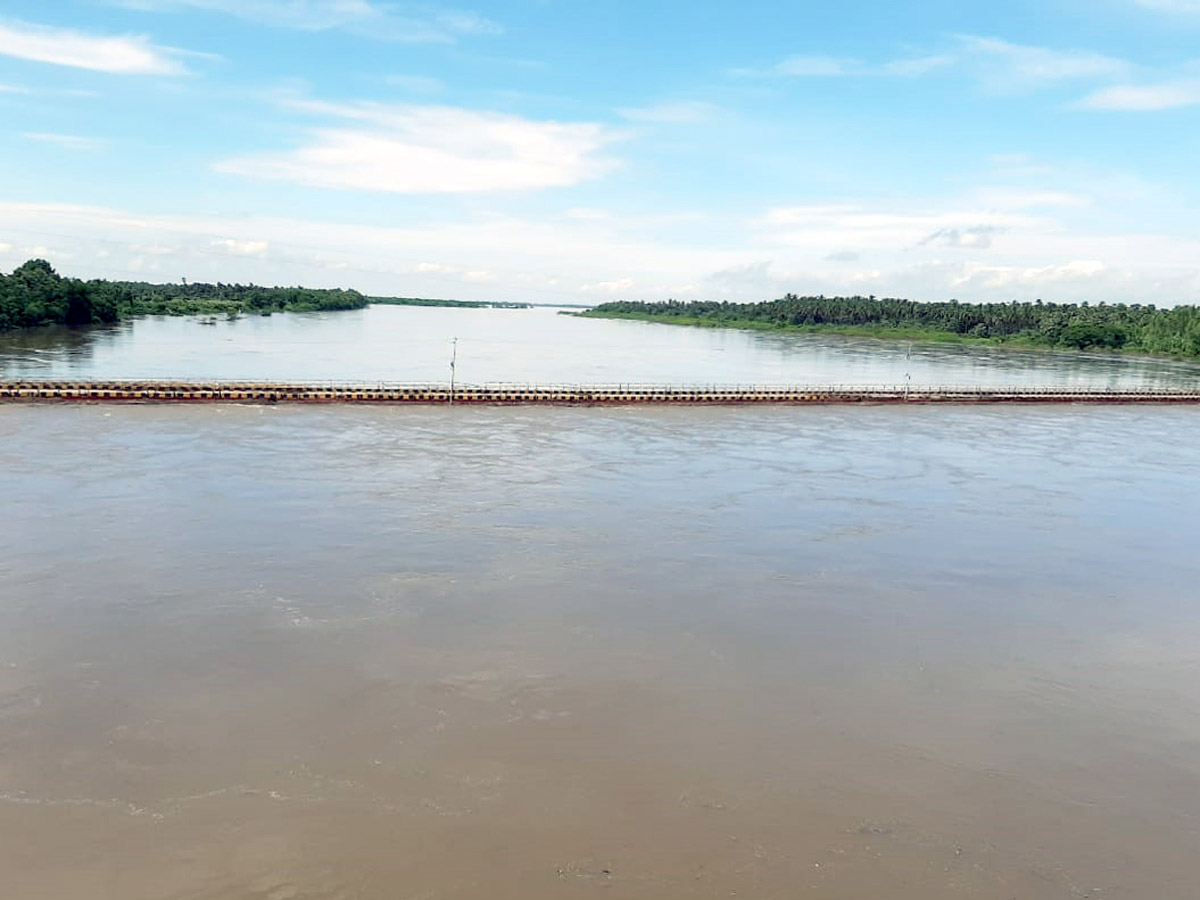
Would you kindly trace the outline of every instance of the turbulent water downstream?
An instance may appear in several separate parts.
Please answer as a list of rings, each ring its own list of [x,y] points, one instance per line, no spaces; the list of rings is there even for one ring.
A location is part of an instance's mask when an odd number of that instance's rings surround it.
[[[480,900],[564,897],[1062,900],[1192,899],[1200,831],[1200,612],[1195,512],[1200,506],[1200,407],[451,408],[0,406],[0,879],[5,897],[105,900]],[[817,365],[769,343],[757,365]],[[1166,377],[1134,363],[1120,377]]]
[[[0,877],[12,897],[161,898],[691,896],[952,898],[1192,897],[1200,801],[1200,641],[1194,513],[1200,506],[1200,411],[1191,408],[610,410],[173,408],[92,406],[0,409],[5,516],[0,527]]]

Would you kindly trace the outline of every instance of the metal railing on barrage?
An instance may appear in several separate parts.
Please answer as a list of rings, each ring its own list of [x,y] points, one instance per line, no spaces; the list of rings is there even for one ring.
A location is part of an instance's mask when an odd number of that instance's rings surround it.
[[[238,389],[328,391],[428,391],[464,393],[483,391],[566,393],[590,392],[601,393],[651,392],[660,393],[732,393],[763,394],[783,392],[844,393],[971,393],[994,394],[1000,393],[1177,394],[1200,393],[1200,384],[1190,387],[1017,384],[910,384],[828,383],[622,382],[580,383],[566,382],[457,382],[452,387],[449,381],[422,382],[377,380],[311,379],[295,380],[187,378],[10,377],[0,376],[0,388],[62,388],[99,389],[109,386],[127,388],[138,387],[170,389],[234,390]]]
[[[658,402],[705,403],[926,401],[931,402],[1019,400],[1172,401],[1200,401],[1200,388],[1110,387],[1091,385],[983,385],[963,386],[830,384],[790,385],[744,384],[671,384],[625,383],[593,384],[494,382],[462,384],[332,380],[296,381],[190,379],[20,379],[0,380],[0,399],[21,399],[190,401],[395,402],[424,403],[546,403],[607,404]]]

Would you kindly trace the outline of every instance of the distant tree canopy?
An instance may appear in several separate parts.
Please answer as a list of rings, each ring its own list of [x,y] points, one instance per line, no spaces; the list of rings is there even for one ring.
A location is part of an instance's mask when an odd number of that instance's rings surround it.
[[[127,317],[158,314],[166,315],[290,311],[341,310],[363,308],[368,302],[365,296],[354,290],[200,283],[165,284],[62,278],[45,260],[35,259],[27,262],[7,276],[0,273],[0,330],[56,324],[79,325],[110,323]]]
[[[0,330],[49,324],[82,325],[117,321],[122,303],[129,299],[114,285],[61,278],[45,260],[29,260],[7,277],[0,273]]]
[[[850,297],[800,296],[789,294],[778,300],[756,303],[698,302],[616,302],[599,305],[584,315],[695,324],[813,329],[828,328],[915,331],[994,340],[1018,339],[1037,345],[1080,348],[1117,349],[1185,357],[1200,357],[1200,309],[1191,305],[1158,310],[1154,305],[1124,304],[993,303],[925,302],[857,296]]]

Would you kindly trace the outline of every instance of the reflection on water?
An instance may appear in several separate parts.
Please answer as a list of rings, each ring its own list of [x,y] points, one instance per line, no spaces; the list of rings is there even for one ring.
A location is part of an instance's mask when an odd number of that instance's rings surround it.
[[[974,385],[1022,384],[1109,387],[1175,387],[1200,383],[1200,364],[1111,356],[895,342],[825,336],[682,327],[635,322],[578,319],[550,309],[489,310],[377,306],[360,311],[254,316],[204,326],[198,318],[149,318],[97,330],[56,329],[0,336],[0,376],[15,377],[172,378],[439,382],[448,379],[451,338],[459,338],[458,376],[463,382],[777,384],[861,384]]]
[[[1046,409],[367,409],[363,408],[0,407],[0,790],[0,878],[8,896],[140,900],[303,898],[774,897],[1025,900],[1192,897],[1200,825],[1200,618],[1194,513],[1200,506],[1200,410],[1081,407]]]
[[[83,370],[91,364],[94,346],[110,340],[120,330],[129,330],[131,326],[127,324],[122,326],[98,326],[90,328],[77,328],[58,326],[13,331],[0,333],[0,375],[39,375],[43,372],[55,375],[58,366],[65,366],[62,372]]]

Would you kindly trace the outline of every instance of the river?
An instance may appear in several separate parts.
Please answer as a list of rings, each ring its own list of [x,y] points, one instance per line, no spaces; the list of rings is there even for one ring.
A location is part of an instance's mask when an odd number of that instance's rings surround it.
[[[812,335],[693,328],[627,321],[580,319],[549,308],[510,310],[374,306],[359,311],[251,316],[204,326],[198,317],[150,317],[107,328],[41,330],[0,335],[0,377],[145,378],[427,382],[447,381],[452,339],[458,338],[457,374],[460,382],[627,384],[632,383],[741,384],[904,384],[950,386],[1023,385],[1121,387],[1171,387],[1200,384],[1200,364],[1112,355],[1011,350]]]
[[[1107,406],[670,408],[122,406],[0,405],[0,880],[6,897],[105,900],[528,900],[532,898],[888,898],[892,900],[1189,900],[1195,896],[1195,848],[1200,845],[1200,613],[1195,511],[1200,508],[1200,408]],[[557,335],[582,327],[676,349],[638,372],[710,380],[885,379],[907,363],[998,381],[1034,376],[989,351],[887,349],[873,362],[866,342],[812,341],[571,319],[539,310],[517,314]],[[111,375],[225,375],[332,378],[335,347],[243,335],[278,326],[292,336],[327,319],[274,317],[213,327],[160,319],[86,338],[87,351],[5,349],[6,365]],[[482,327],[511,311],[444,312],[421,378],[432,379],[453,332],[475,379],[498,377],[500,345],[529,380],[613,379],[612,340],[569,348]],[[1182,371],[1168,364],[1029,353],[1044,378],[1157,379]],[[383,378],[388,336],[374,334],[338,375]],[[378,321],[438,320],[387,309]],[[862,364],[849,373],[828,368],[836,355]]]

